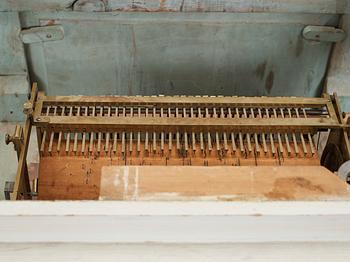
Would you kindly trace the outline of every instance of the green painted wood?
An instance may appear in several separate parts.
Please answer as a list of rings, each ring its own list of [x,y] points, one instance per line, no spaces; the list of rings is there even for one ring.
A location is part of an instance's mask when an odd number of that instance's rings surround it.
[[[103,3],[107,11],[126,11],[169,12],[242,12],[291,13],[312,13],[337,14],[350,13],[350,6],[347,0],[292,0],[240,0],[236,1],[228,0],[213,1],[203,0],[145,0],[141,1],[127,0],[72,0],[2,0],[0,3],[0,11],[52,11],[73,10],[73,6],[78,7],[74,9],[84,11],[95,10],[95,8],[90,8],[93,2],[97,2],[96,6],[99,6],[99,3]]]
[[[19,36],[21,29],[19,20],[18,13],[14,12],[0,12],[0,75],[15,75],[13,74],[25,75],[27,74],[26,63],[23,46]]]
[[[338,15],[260,14],[235,14],[223,13],[219,14],[151,13],[92,13],[72,12],[38,13],[27,12],[22,14],[22,25],[27,26],[35,26],[59,23],[63,27],[65,35],[62,41],[38,43],[27,45],[31,75],[49,95],[155,95],[159,94],[172,95],[180,94],[192,95],[299,96],[317,96],[321,94],[323,80],[331,46],[329,43],[312,43],[302,38],[302,30],[308,24],[336,26],[338,22]]]

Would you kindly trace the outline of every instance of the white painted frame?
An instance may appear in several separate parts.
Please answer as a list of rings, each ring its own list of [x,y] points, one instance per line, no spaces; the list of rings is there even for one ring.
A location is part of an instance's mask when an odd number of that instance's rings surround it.
[[[331,201],[327,202],[193,202],[129,202],[107,201],[59,201],[53,202],[31,201],[1,201],[0,206],[0,243],[101,243],[106,244],[111,243],[144,244],[142,243],[179,244],[189,243],[193,244],[234,243],[272,243],[333,242],[350,243],[350,202]]]

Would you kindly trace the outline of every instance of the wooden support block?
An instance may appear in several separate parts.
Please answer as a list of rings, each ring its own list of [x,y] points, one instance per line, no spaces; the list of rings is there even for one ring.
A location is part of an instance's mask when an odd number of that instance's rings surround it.
[[[350,199],[350,191],[349,186],[328,170],[320,166],[268,167],[264,166],[254,167],[247,166],[233,167],[206,167],[192,166],[188,167],[176,166],[161,167],[157,166],[104,166],[102,169],[100,195],[100,199],[105,200],[156,200],[165,201],[182,200],[186,201],[193,200],[222,200],[226,201],[249,200],[257,201],[262,200],[338,200]]]

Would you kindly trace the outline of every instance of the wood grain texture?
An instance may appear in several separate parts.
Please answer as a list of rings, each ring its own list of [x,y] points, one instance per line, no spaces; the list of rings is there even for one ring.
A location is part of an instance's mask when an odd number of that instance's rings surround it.
[[[41,157],[38,188],[39,192],[39,200],[95,200],[99,199],[118,200],[220,200],[228,201],[245,200],[321,200],[350,199],[350,193],[347,185],[331,172],[309,160],[290,162],[280,166],[273,160],[267,161],[264,165],[256,166],[253,160],[240,161],[241,166],[225,166],[221,165],[205,166],[184,165],[180,163],[166,166],[160,162],[154,159],[147,165],[139,165],[140,161],[127,161],[123,156],[105,157],[95,155],[86,157],[80,156],[65,156],[60,155],[53,157]]]
[[[169,167],[130,166],[126,167],[114,166],[102,167],[100,199],[107,200],[213,200],[235,201],[240,200],[331,200],[350,199],[350,193],[348,185],[343,182],[335,175],[322,167],[311,166],[303,167],[298,166],[292,167],[268,167],[264,166],[256,167],[243,166],[239,167],[181,167],[177,166]]]

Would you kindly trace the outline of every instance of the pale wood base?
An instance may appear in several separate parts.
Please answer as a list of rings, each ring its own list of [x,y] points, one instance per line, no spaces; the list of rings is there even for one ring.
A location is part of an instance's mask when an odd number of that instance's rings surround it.
[[[106,158],[95,159],[91,158],[78,159],[73,157],[53,158],[55,157],[41,158],[39,182],[39,200],[46,200],[108,200],[159,200],[163,201],[174,200],[221,200],[225,201],[248,200],[327,200],[350,199],[350,192],[347,184],[342,181],[335,175],[324,168],[319,166],[214,166],[210,167],[194,166],[118,166],[113,160]]]

